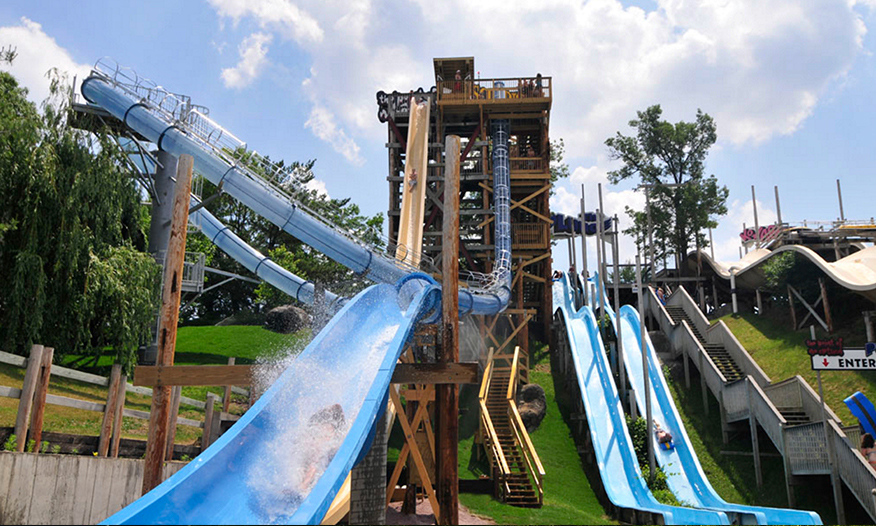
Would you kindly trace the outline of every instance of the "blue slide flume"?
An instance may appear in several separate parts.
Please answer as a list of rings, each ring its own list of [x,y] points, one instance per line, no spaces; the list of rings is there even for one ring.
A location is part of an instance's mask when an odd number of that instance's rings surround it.
[[[588,305],[575,312],[571,288],[567,276],[553,284],[553,302],[565,325],[571,352],[601,479],[609,500],[617,507],[644,511],[662,515],[665,524],[730,524],[727,515],[721,512],[670,506],[657,502],[644,481],[626,424],[625,417],[592,309]]]
[[[656,462],[664,469],[669,487],[679,500],[695,507],[722,511],[727,513],[734,519],[734,523],[747,524],[821,524],[819,516],[815,512],[788,509],[757,507],[727,502],[718,495],[707,479],[680,417],[650,339],[645,338],[653,420],[672,435],[675,447],[668,450],[662,447],[653,433],[649,438],[654,449]],[[606,312],[611,319],[615,330],[619,330],[622,341],[623,359],[629,384],[636,394],[636,403],[641,415],[646,414],[644,397],[639,393],[644,393],[644,381],[640,333],[640,319],[637,310],[628,304],[622,307],[616,317],[597,276],[593,276],[604,296]]]
[[[390,379],[396,363],[419,317],[435,306],[434,287],[410,288],[417,291],[412,299],[406,289],[382,284],[370,287],[351,300],[328,324],[241,419],[202,454],[151,492],[106,520],[104,524],[257,524],[267,523],[310,524],[319,523],[348,473],[366,447],[378,416],[385,410]],[[344,413],[344,439],[336,445],[326,436],[312,436],[312,418],[318,411],[339,403]],[[327,464],[313,459],[330,458]]]

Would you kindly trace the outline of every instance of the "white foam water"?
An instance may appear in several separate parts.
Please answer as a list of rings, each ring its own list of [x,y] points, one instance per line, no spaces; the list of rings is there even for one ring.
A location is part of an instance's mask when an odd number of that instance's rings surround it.
[[[292,377],[271,403],[273,408],[267,416],[269,422],[266,431],[272,436],[257,453],[258,462],[251,462],[246,480],[255,501],[251,503],[265,521],[273,523],[292,514],[311,490],[328,465],[359,413],[366,395],[386,354],[389,345],[399,329],[397,324],[383,328],[370,343],[362,342],[360,347],[353,347],[347,342],[323,345],[323,352],[348,352],[343,360],[325,358],[321,353],[303,357],[289,356],[278,362],[257,367],[254,375],[261,386],[272,382],[289,367]],[[310,425],[310,418],[318,412],[335,404],[340,404],[344,414],[344,423],[338,434],[333,436],[322,427]],[[344,334],[358,331],[346,331],[336,326],[334,333]]]

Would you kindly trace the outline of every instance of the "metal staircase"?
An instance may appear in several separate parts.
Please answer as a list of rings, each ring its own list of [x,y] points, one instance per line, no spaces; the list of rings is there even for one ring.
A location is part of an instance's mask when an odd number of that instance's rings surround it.
[[[521,350],[517,348],[510,364],[502,364],[502,360],[491,358],[484,375],[480,392],[480,407],[481,411],[480,432],[488,457],[497,491],[497,496],[507,503],[519,507],[541,507],[543,503],[543,484],[544,470],[518,412],[516,403],[517,385],[520,379],[518,363]]]
[[[664,306],[674,324],[679,324],[682,320],[686,321],[692,332],[703,348],[718,368],[725,378],[728,383],[738,380],[744,377],[742,370],[736,363],[722,344],[718,343],[709,343],[703,336],[681,306]]]

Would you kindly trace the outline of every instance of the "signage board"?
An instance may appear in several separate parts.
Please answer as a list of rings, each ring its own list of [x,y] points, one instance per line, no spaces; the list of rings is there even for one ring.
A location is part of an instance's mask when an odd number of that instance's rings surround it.
[[[831,349],[834,352],[817,353],[813,354],[810,347],[810,353],[812,370],[876,370],[876,343],[867,343],[865,348],[861,349],[840,349],[838,353]]]

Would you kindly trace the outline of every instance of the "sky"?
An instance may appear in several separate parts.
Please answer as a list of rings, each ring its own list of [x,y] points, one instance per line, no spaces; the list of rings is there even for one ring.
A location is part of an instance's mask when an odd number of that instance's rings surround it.
[[[552,211],[577,214],[582,183],[591,209],[601,182],[606,213],[619,215],[622,227],[628,223],[623,207],[644,208],[644,197],[632,181],[609,186],[605,173],[618,167],[603,142],[615,133],[633,134],[628,122],[650,105],[660,104],[668,121],[694,121],[698,108],[715,118],[719,137],[707,160],[706,171],[729,189],[728,211],[713,234],[717,260],[736,261],[742,224],[753,225],[752,185],[756,194],[758,221],[762,225],[776,221],[775,186],[779,191],[782,221],[795,223],[838,220],[837,178],[841,185],[845,219],[862,220],[874,217],[876,149],[875,50],[876,0],[609,0],[479,1],[263,0],[115,1],[6,0],[0,4],[0,47],[15,47],[19,56],[9,67],[37,103],[48,95],[47,71],[54,66],[81,80],[99,58],[106,57],[211,110],[211,117],[260,152],[287,161],[316,159],[314,186],[336,198],[351,197],[368,215],[387,211],[386,127],[378,122],[375,92],[433,86],[432,57],[473,56],[481,78],[545,75],[554,79],[550,137],[564,139],[571,176],[558,184],[551,199]],[[621,262],[631,261],[635,255],[631,239],[621,239]],[[568,266],[565,242],[555,249],[555,268]]]

